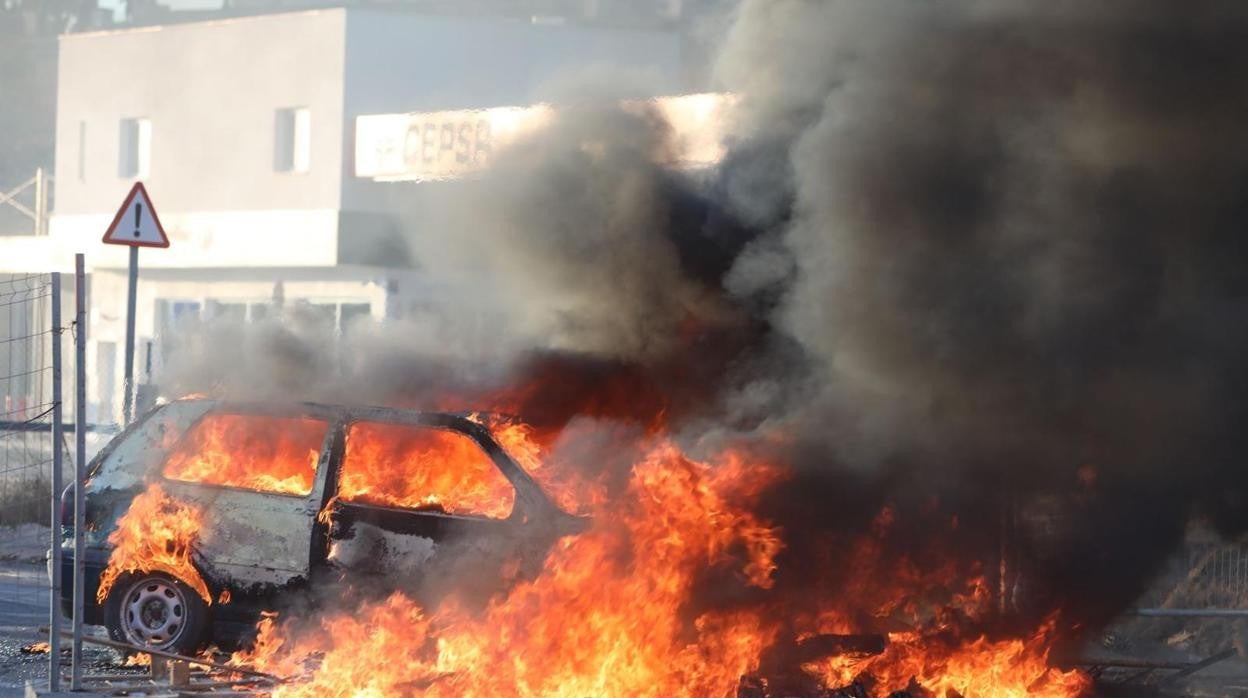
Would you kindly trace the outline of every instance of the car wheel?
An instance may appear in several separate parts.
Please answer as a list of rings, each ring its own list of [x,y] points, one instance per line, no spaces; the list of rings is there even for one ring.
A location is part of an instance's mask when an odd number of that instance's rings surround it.
[[[209,608],[197,593],[185,584],[167,575],[156,573],[125,575],[118,579],[106,602],[106,625],[112,639],[141,648],[146,647],[190,656],[202,646],[209,623]]]

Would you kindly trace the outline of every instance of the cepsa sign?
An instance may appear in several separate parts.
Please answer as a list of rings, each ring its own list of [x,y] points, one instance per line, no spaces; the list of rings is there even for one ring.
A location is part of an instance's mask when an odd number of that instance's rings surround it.
[[[551,106],[541,104],[528,107],[503,107],[490,109],[359,116],[356,123],[355,173],[357,177],[386,181],[433,181],[459,178],[488,167],[493,154],[522,137],[551,123],[555,114]],[[655,114],[669,126],[665,165],[683,168],[711,167],[723,157],[730,110],[736,100],[731,95],[706,93],[657,98],[652,100],[622,102],[619,107],[626,112]]]
[[[357,176],[385,180],[404,180],[427,181],[457,178],[486,167],[494,149],[513,141],[525,132],[538,129],[551,117],[551,109],[544,105],[522,108],[507,107],[488,109],[358,117],[356,127],[355,172]]]
[[[438,167],[440,159],[449,159],[452,154],[457,165],[467,164],[480,165],[484,163],[490,150],[491,124],[487,119],[467,119],[444,121],[429,119],[423,123],[417,122],[409,125],[406,133],[404,147],[404,160],[407,167]]]

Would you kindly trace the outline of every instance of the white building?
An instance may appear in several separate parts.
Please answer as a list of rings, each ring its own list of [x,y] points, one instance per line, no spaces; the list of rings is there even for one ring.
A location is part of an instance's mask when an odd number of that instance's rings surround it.
[[[48,236],[0,238],[0,271],[70,271],[74,252],[86,252],[90,273],[89,374],[95,376],[87,395],[96,419],[107,422],[120,416],[125,314],[126,248],[100,244],[100,239],[134,180],[143,180],[172,244],[168,249],[143,250],[138,298],[136,376],[145,380],[149,353],[158,374],[163,340],[186,318],[253,318],[268,311],[276,293],[287,303],[311,303],[337,326],[362,313],[381,320],[409,306],[429,307],[442,292],[398,255],[399,212],[392,208],[395,186],[419,187],[420,183],[388,184],[354,174],[356,119],[364,115],[465,110],[535,103],[548,82],[603,64],[650,77],[656,94],[678,94],[681,71],[680,40],[676,34],[472,18],[432,17],[373,9],[340,8],[61,36],[57,94],[55,198]]]
[[[81,245],[95,243],[133,180],[142,179],[151,193],[174,245],[157,263],[173,267],[238,266],[330,266],[376,261],[354,257],[368,239],[386,235],[392,223],[378,206],[374,183],[352,177],[354,121],[358,115],[522,105],[536,102],[541,86],[558,76],[596,64],[630,67],[658,77],[660,95],[678,92],[679,40],[673,35],[476,19],[433,18],[401,13],[342,8],[62,37],[59,69],[56,166],[57,188],[51,235]],[[118,264],[122,250],[106,260]]]

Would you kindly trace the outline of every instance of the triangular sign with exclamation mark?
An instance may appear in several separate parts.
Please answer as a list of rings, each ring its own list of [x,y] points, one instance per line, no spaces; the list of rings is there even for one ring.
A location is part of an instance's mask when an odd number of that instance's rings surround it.
[[[111,244],[167,248],[169,242],[149,197],[142,183],[136,182],[121,206],[103,238],[104,243]]]

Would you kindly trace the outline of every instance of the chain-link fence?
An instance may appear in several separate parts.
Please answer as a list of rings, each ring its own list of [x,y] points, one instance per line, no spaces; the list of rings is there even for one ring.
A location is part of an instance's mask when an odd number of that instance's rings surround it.
[[[52,323],[53,283],[52,275],[0,275],[0,634],[18,642],[44,634],[40,629],[48,624],[51,586],[45,557],[51,542],[53,514],[53,452],[65,445],[54,443],[52,431],[54,409],[52,344],[57,335]]]

